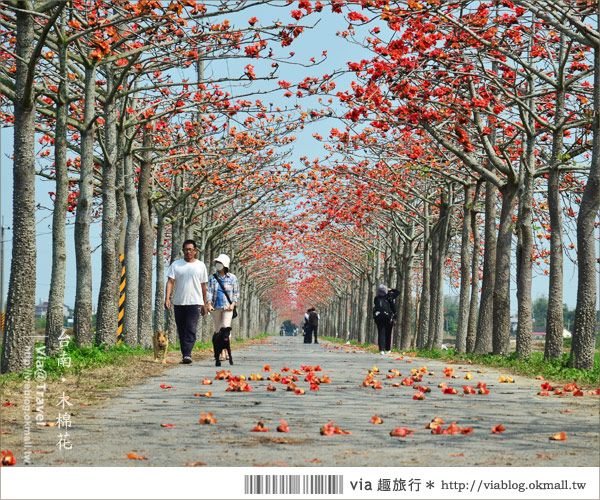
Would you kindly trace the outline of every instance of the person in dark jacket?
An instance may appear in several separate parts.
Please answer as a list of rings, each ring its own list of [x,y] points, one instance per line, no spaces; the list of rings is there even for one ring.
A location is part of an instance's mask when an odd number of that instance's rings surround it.
[[[319,320],[319,316],[314,307],[310,307],[307,311],[305,315],[304,331],[305,331],[304,339],[304,343],[311,343],[314,336],[314,343],[318,345],[317,334],[318,324]]]
[[[396,317],[395,300],[398,295],[398,291],[394,289],[388,290],[385,285],[380,284],[377,289],[376,295],[374,299],[373,317],[375,321],[378,331],[378,345],[381,355],[391,352],[391,340],[393,327]]]
[[[304,339],[304,343],[311,343],[312,341],[312,334],[310,330],[310,326],[308,322],[308,320],[310,309],[308,309],[304,315],[304,322],[302,328],[304,333],[303,335]]]

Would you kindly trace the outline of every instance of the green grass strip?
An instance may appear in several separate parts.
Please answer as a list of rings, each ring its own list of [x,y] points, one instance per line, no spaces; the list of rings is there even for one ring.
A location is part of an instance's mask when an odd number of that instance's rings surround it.
[[[70,367],[59,363],[59,356],[44,358],[43,363],[43,369],[46,373],[48,380],[55,380],[67,374],[73,374],[78,375],[87,369],[105,366],[117,366],[126,364],[127,360],[135,356],[148,356],[152,354],[153,350],[121,343],[116,345],[107,346],[78,347],[72,341],[64,348],[65,356],[71,359]],[[25,378],[25,371],[17,373],[12,373],[0,375],[0,385],[11,380],[21,380]],[[197,342],[194,347],[194,351],[200,351],[212,349],[212,340]],[[169,344],[169,351],[179,352],[179,344]],[[239,345],[250,339],[235,338],[234,343]],[[270,336],[264,332],[251,339],[262,339]],[[34,357],[34,363],[41,358],[37,353]],[[39,349],[44,344],[38,343],[35,348]]]

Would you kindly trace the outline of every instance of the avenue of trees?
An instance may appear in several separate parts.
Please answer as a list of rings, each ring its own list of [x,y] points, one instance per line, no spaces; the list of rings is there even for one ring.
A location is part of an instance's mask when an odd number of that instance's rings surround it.
[[[327,1],[323,2],[154,0],[0,0],[0,123],[13,128],[13,246],[1,367],[3,373],[28,368],[33,344],[36,273],[36,175],[52,180],[52,240],[46,345],[50,355],[57,352],[62,331],[66,264],[66,222],[74,224],[76,283],[74,340],[78,346],[116,342],[120,256],[125,255],[127,287],[124,341],[149,348],[153,329],[167,329],[174,340],[174,321],[162,309],[165,266],[178,256],[184,239],[195,238],[207,265],[221,251],[230,254],[243,291],[237,335],[247,337],[262,331],[277,331],[282,319],[292,317],[297,324],[308,305],[319,307],[323,334],[366,342],[373,339],[371,308],[375,288],[381,281],[400,290],[395,347],[440,347],[444,330],[444,284],[449,280],[460,288],[455,346],[459,352],[510,354],[510,282],[517,279],[517,356],[532,354],[532,280],[536,272],[549,273],[545,358],[562,357],[564,256],[577,262],[577,297],[570,362],[575,368],[592,368],[596,333],[597,228],[600,203],[600,8],[596,0]],[[306,65],[306,78],[286,81],[285,69],[296,62],[290,49],[297,37],[307,37],[323,11],[345,18],[348,28],[338,34],[350,47],[337,71],[319,75],[319,60]],[[333,124],[327,136],[314,134],[323,147],[321,157],[289,160],[297,132],[323,119]],[[100,286],[95,329],[92,325],[92,270],[90,231],[93,221],[102,222]],[[286,107],[270,104],[269,95],[278,92],[290,101]],[[305,98],[317,99],[321,106],[302,106]],[[233,72],[219,71],[230,60]]]

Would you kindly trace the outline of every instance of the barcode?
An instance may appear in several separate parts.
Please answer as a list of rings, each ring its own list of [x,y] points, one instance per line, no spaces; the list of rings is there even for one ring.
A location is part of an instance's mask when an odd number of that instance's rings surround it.
[[[244,494],[271,494],[275,495],[288,494],[313,494],[317,495],[328,494],[338,495],[343,494],[343,475],[245,475],[245,479]]]

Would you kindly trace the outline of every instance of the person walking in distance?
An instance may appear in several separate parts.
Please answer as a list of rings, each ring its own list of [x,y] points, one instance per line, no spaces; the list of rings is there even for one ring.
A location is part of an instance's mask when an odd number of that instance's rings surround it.
[[[388,290],[385,285],[380,284],[377,289],[374,301],[373,315],[378,331],[378,345],[381,355],[391,352],[391,341],[392,331],[396,314],[394,302],[397,295],[397,290]]]
[[[183,365],[192,363],[192,351],[196,341],[198,317],[207,313],[207,288],[208,276],[205,264],[197,259],[197,246],[194,240],[186,240],[183,244],[183,252],[184,258],[176,260],[168,267],[165,300],[165,308],[170,309],[173,305],[175,320],[179,338]]]
[[[221,352],[225,349],[227,352],[230,365],[233,365],[230,337],[232,319],[237,316],[236,306],[239,300],[239,290],[238,281],[235,275],[229,272],[230,260],[226,254],[221,254],[214,260],[216,272],[209,278],[208,291],[209,310],[213,320],[214,330],[214,334],[212,339],[216,366],[221,366],[221,362],[220,358]]]
[[[318,326],[319,320],[319,316],[314,307],[311,307],[307,312],[308,316],[307,317],[308,335],[307,333],[308,341],[307,343],[310,343],[310,339],[314,338],[313,343],[318,344],[317,335]]]
[[[309,316],[310,309],[309,309],[305,312],[304,316],[304,320],[302,328],[303,330],[304,343],[306,343],[310,344],[312,341],[312,335],[308,320]]]

